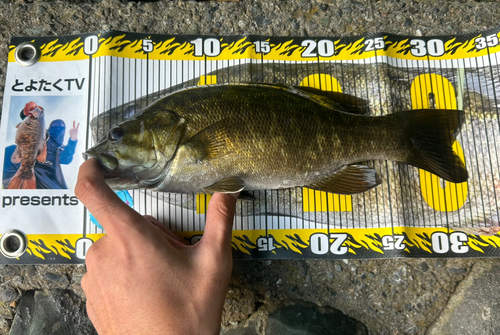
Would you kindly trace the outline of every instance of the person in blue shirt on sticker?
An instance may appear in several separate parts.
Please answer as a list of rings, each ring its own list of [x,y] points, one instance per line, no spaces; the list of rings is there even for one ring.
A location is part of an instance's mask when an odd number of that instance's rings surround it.
[[[78,134],[79,124],[75,126],[75,122],[73,122],[73,127],[69,132],[70,137],[67,144],[63,145],[64,141],[66,126],[63,120],[57,119],[52,121],[47,131],[46,139],[47,147],[47,154],[45,162],[35,162],[36,189],[68,189],[61,168],[61,164],[69,164],[72,162],[78,140]],[[16,148],[16,145],[10,145],[5,150],[5,155],[3,171],[3,178],[2,185],[6,189],[11,179],[20,167],[20,163],[12,163],[10,159]],[[21,111],[21,119],[27,117]]]

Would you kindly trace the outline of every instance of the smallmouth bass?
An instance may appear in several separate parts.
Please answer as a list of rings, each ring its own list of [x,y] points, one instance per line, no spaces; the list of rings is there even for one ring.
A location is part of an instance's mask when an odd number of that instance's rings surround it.
[[[85,153],[98,160],[104,169],[107,182],[113,189],[131,189],[142,188],[172,193],[217,192],[231,193],[245,190],[276,189],[300,186],[340,194],[354,194],[364,192],[380,184],[381,179],[375,170],[358,162],[373,160],[389,160],[406,163],[424,169],[452,182],[459,183],[467,180],[466,164],[452,151],[452,145],[464,119],[464,112],[456,110],[410,110],[382,116],[365,116],[361,101],[351,96],[304,87],[297,87],[274,84],[227,84],[189,88],[173,93],[151,104],[138,114],[112,128],[105,139]]]
[[[9,182],[8,189],[36,189],[36,179],[34,169],[36,159],[44,163],[47,153],[47,149],[45,139],[45,128],[44,109],[33,102],[28,102],[22,112],[26,118],[18,125],[15,137],[15,142],[17,146],[10,159],[12,163],[21,163],[19,169]]]

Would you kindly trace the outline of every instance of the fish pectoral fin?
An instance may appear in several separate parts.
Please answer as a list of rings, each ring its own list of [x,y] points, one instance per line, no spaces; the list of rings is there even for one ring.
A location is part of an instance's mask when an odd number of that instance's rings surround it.
[[[306,187],[317,190],[340,194],[348,195],[360,193],[367,191],[375,187],[381,183],[381,179],[375,170],[367,166],[359,165],[349,165],[344,167],[333,175],[324,179],[318,181],[311,185],[307,185]]]
[[[198,133],[185,144],[195,149],[200,157],[197,157],[198,160],[214,158],[225,154],[228,150],[227,143],[227,139],[233,137],[228,133],[230,129],[229,120],[222,120],[209,126]]]
[[[234,193],[239,192],[243,190],[245,186],[244,181],[239,177],[233,176],[235,177],[230,177],[219,181],[205,188],[204,187],[204,192],[213,192],[230,193]]]
[[[47,151],[47,147],[46,142],[45,142],[42,148],[41,148],[37,157],[37,160],[42,163],[44,163],[46,161]]]
[[[19,148],[20,147],[16,147],[16,148],[11,157],[11,162],[15,164],[19,163],[21,160],[21,154]]]
[[[17,124],[15,128],[18,129],[21,125],[22,122],[21,122]]]

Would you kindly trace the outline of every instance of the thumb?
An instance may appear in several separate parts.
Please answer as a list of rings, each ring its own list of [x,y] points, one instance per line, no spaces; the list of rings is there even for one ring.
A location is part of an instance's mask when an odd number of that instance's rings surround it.
[[[204,234],[200,242],[202,244],[202,248],[211,248],[218,252],[230,249],[232,233],[232,229],[236,208],[236,203],[239,193],[226,194],[220,193],[214,193],[209,203]]]
[[[75,194],[79,199],[99,222],[109,236],[118,235],[126,235],[130,228],[138,228],[144,220],[142,216],[127,205],[116,195],[106,183],[103,176],[99,165],[95,159],[89,159],[80,166],[77,183],[75,187]]]

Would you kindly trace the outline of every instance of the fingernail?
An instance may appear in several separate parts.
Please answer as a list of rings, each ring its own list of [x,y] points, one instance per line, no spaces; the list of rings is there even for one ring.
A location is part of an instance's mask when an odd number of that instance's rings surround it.
[[[229,193],[234,199],[238,199],[240,192],[235,192],[237,193]]]

